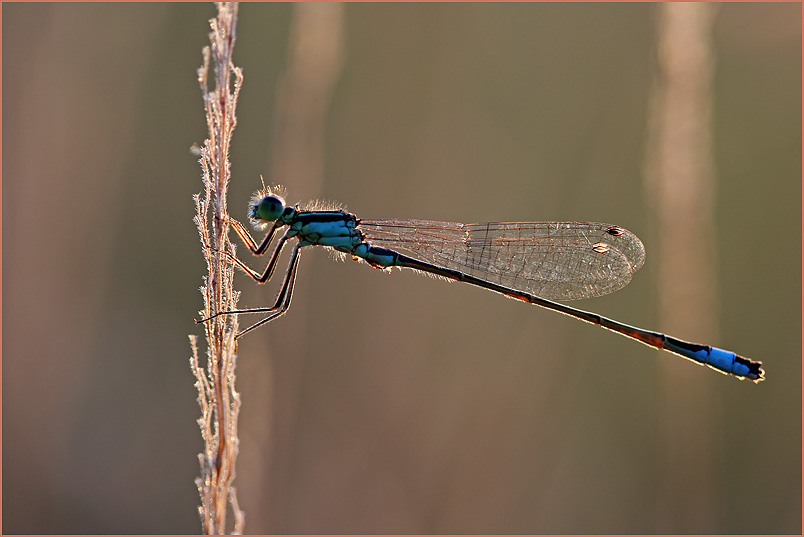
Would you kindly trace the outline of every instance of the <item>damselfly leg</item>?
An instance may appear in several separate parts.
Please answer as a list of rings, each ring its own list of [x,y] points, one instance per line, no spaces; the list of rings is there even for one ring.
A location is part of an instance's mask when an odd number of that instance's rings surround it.
[[[253,254],[258,256],[263,254],[270,244],[276,231],[279,226],[277,225],[272,226],[270,231],[258,246],[256,242],[247,229],[245,225],[235,219],[229,218],[228,222],[236,232],[243,242]]]
[[[282,286],[273,307],[250,308],[220,312],[214,314],[207,318],[196,321],[196,325],[223,315],[254,313],[268,313],[268,316],[237,334],[235,339],[284,314],[289,308],[299,260],[301,244],[297,243],[292,252],[290,261],[284,277]],[[277,243],[267,267],[262,274],[252,269],[232,253],[224,251],[219,251],[229,258],[248,275],[259,283],[266,283],[270,280],[275,270],[280,254],[288,239],[288,235],[283,235]],[[231,218],[229,222],[252,253],[259,255],[265,253],[278,226],[274,226],[259,246],[258,246],[243,224]]]

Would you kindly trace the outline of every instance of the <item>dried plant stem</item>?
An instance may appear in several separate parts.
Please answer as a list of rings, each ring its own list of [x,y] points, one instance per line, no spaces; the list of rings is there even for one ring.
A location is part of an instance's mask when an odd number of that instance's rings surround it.
[[[235,108],[243,78],[242,72],[232,61],[238,7],[237,3],[217,3],[218,16],[211,20],[210,46],[203,49],[204,63],[197,73],[203,96],[209,137],[199,151],[203,177],[204,192],[194,196],[197,212],[194,220],[198,228],[208,272],[201,289],[205,308],[199,314],[205,318],[216,312],[235,309],[239,294],[233,287],[234,268],[221,252],[233,250],[227,235],[226,195],[230,174],[229,149],[236,122]],[[190,336],[192,349],[191,368],[197,380],[198,399],[202,414],[198,421],[204,443],[204,450],[199,455],[201,474],[196,480],[201,502],[198,508],[205,534],[225,534],[227,509],[230,503],[235,517],[232,533],[239,534],[243,532],[244,514],[239,508],[233,483],[239,442],[237,428],[240,400],[235,387],[236,347],[234,337],[238,330],[237,315],[224,315],[204,323],[207,342],[207,369],[200,366],[196,336]],[[214,70],[214,89],[209,89],[207,80],[210,64]]]
[[[653,217],[656,223],[658,280],[658,324],[672,333],[688,334],[693,341],[717,341],[717,290],[715,232],[716,173],[712,151],[712,110],[715,61],[713,35],[717,12],[717,4],[668,3],[658,5],[658,77],[651,108],[651,138],[647,177],[650,194],[655,201]],[[719,434],[718,402],[709,377],[692,375],[686,370],[661,360],[662,369],[657,386],[665,391],[661,400],[668,402],[657,411],[657,423],[663,439],[660,443],[662,461],[657,484],[656,532],[717,532],[723,491],[718,489],[717,461],[711,455],[726,449]],[[690,479],[696,483],[694,502],[687,492]],[[684,385],[684,398],[673,397],[679,385]]]

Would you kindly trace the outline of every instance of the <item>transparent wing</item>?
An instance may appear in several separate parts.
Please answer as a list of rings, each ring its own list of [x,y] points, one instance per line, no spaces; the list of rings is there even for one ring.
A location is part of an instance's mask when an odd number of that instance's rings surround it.
[[[360,220],[359,227],[372,245],[403,251],[421,260],[459,271],[508,287],[552,300],[574,300],[599,296],[619,290],[629,282],[633,273],[644,264],[645,252],[641,241],[632,233],[620,227],[602,223],[574,222],[525,222],[469,224],[415,220],[386,219],[382,220]]]

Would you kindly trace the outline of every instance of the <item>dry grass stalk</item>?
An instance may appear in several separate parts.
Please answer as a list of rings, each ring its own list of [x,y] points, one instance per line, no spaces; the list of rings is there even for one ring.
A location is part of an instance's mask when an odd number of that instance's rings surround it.
[[[237,3],[217,3],[218,16],[211,20],[210,46],[203,49],[204,63],[197,73],[203,96],[209,136],[199,150],[205,192],[194,196],[197,212],[194,220],[198,228],[208,269],[201,292],[204,300],[204,309],[199,313],[204,319],[215,312],[235,309],[239,293],[233,289],[234,268],[221,252],[234,250],[227,237],[227,189],[230,176],[229,148],[236,122],[235,108],[243,78],[241,69],[235,67],[232,60],[238,7]],[[198,455],[202,474],[196,480],[201,502],[199,512],[205,534],[225,534],[227,509],[231,503],[234,516],[233,533],[239,534],[243,532],[244,514],[239,509],[235,490],[232,484],[235,477],[235,464],[239,443],[237,425],[240,403],[239,395],[235,389],[236,346],[234,337],[238,330],[237,315],[224,315],[204,323],[207,342],[207,368],[200,367],[196,336],[190,336],[192,349],[191,368],[197,380],[198,399],[202,414],[198,421],[204,443],[204,451]],[[208,79],[210,65],[214,70],[214,88],[209,90]]]
[[[688,334],[693,341],[717,341],[717,261],[715,253],[716,175],[712,136],[713,85],[716,62],[713,43],[718,4],[696,3],[667,3],[658,5],[658,77],[651,103],[649,159],[646,177],[654,205],[653,217],[656,223],[657,249],[653,264],[658,267],[657,292],[658,324],[672,333]],[[725,449],[720,437],[717,397],[711,386],[713,379],[660,360],[663,365],[658,386],[665,392],[657,415],[658,431],[662,433],[661,450],[663,473],[659,473],[655,532],[693,532],[716,533],[722,509],[717,460],[711,455]],[[691,478],[696,482],[695,500],[689,498],[688,487]],[[684,385],[684,398],[674,397],[678,385]]]

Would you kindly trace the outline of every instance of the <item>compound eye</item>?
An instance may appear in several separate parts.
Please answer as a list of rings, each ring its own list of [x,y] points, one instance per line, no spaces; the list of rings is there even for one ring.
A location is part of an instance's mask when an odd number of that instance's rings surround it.
[[[282,198],[274,194],[270,194],[262,198],[253,209],[252,217],[256,219],[268,222],[272,222],[278,219],[283,214],[285,207],[285,203]]]

